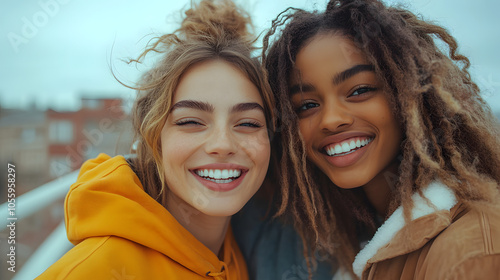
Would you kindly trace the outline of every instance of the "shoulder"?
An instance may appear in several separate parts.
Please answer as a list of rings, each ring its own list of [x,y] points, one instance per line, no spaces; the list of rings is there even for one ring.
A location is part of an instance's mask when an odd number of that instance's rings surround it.
[[[500,274],[500,212],[498,207],[494,205],[485,206],[483,205],[471,208],[460,204],[451,210],[452,218],[452,223],[432,241],[427,257],[428,267],[430,268],[434,267],[440,271],[443,279],[474,279],[480,274],[482,279],[489,279],[488,276],[495,277]]]
[[[291,224],[287,223],[282,217],[278,218],[274,218],[268,212],[268,206],[266,202],[253,197],[240,212],[233,216],[231,221],[235,238],[246,260],[249,272],[250,279],[302,279],[307,276],[309,271],[307,266],[307,262],[312,260],[304,258],[303,245],[302,240]],[[334,272],[332,268],[332,264],[328,261],[328,256],[318,253],[313,256],[315,257],[312,269],[313,274],[313,279],[317,280],[322,279],[332,279]]]
[[[433,247],[438,244],[447,245],[454,245],[449,249],[456,248],[460,248],[466,251],[471,256],[496,254],[500,253],[500,208],[495,205],[479,205],[472,207],[467,207],[461,204],[451,210],[452,218],[452,223],[435,239]]]
[[[500,254],[496,253],[497,254],[483,255],[477,256],[464,258],[461,262],[456,264],[453,269],[449,270],[444,279],[470,279],[493,280],[497,280],[500,274]]]
[[[88,273],[90,267],[89,263],[103,255],[102,252],[106,248],[105,244],[109,240],[109,236],[105,237],[95,238],[90,238],[83,241],[69,251],[37,278],[35,279],[71,279],[72,275],[75,278],[87,276],[83,272],[87,271]]]
[[[153,254],[161,254],[141,245],[122,238],[110,236],[102,237],[89,238],[83,241],[69,251],[61,258],[36,279],[38,280],[45,279],[113,279],[125,276],[143,276],[148,267],[152,267],[149,263]]]

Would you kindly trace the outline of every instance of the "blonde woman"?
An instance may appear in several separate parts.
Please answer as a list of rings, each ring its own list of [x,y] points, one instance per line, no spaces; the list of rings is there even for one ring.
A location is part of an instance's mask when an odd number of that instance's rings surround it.
[[[231,2],[203,0],[186,12],[180,28],[175,33],[161,36],[142,55],[152,51],[164,53],[154,68],[145,73],[138,87],[138,97],[133,110],[133,122],[138,143],[137,156],[128,161],[120,156],[112,158],[103,154],[83,165],[77,182],[72,185],[65,202],[66,225],[68,237],[76,246],[36,279],[248,279],[247,266],[231,231],[230,217],[240,210],[261,186],[267,172],[270,155],[270,134],[273,130],[273,97],[257,60],[251,56],[253,38],[247,29],[250,22],[248,16]]]

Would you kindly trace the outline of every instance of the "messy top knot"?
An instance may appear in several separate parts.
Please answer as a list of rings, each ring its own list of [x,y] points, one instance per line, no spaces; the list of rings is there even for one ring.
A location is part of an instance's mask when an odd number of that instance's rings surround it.
[[[153,68],[146,72],[139,81],[137,87],[130,87],[138,91],[138,96],[134,106],[132,118],[137,146],[135,151],[137,158],[132,162],[132,166],[138,175],[147,193],[161,204],[165,205],[166,197],[162,162],[160,137],[162,128],[171,109],[175,90],[183,74],[193,65],[210,60],[221,60],[230,64],[241,71],[259,90],[264,106],[267,123],[267,127],[273,132],[274,128],[274,119],[272,109],[274,105],[271,90],[259,61],[252,56],[254,39],[250,31],[251,23],[249,15],[229,0],[201,0],[198,4],[191,2],[191,8],[187,10],[179,28],[172,33],[154,38],[139,57],[129,61],[139,63],[150,52],[159,53],[163,55]]]
[[[252,32],[250,31],[253,27],[250,17],[247,12],[238,7],[231,0],[202,0],[199,4],[191,2],[191,8],[185,11],[181,26],[172,33],[163,35],[152,39],[143,53],[136,59],[130,59],[129,63],[133,62],[140,63],[149,52],[162,53],[175,52],[175,49],[181,49],[183,48],[189,52],[189,45],[195,45],[202,42],[214,47],[219,47],[231,45],[238,45],[241,50],[250,53],[255,49],[253,45],[256,39]]]
[[[233,2],[225,0],[220,0],[218,6],[215,1],[202,1],[201,3],[185,12],[186,17],[183,21],[178,31],[185,34],[186,38],[191,39],[210,37],[224,36],[229,39],[236,39],[252,41],[253,37],[249,30],[251,23],[250,16],[244,11],[238,8]]]

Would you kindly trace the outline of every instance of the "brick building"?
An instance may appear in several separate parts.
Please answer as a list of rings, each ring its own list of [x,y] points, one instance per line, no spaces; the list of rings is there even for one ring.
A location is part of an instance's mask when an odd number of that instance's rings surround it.
[[[60,112],[52,110],[47,111],[48,132],[49,144],[48,150],[50,162],[50,168],[51,176],[57,177],[71,170],[78,169],[85,160],[92,158],[103,152],[112,155],[119,153],[128,153],[132,136],[131,131],[130,124],[127,120],[127,116],[124,107],[123,100],[114,98],[100,99],[82,98],[82,105],[80,110],[76,111]]]
[[[39,186],[55,179],[73,170],[77,170],[85,160],[96,156],[101,152],[112,155],[129,153],[132,140],[132,131],[125,104],[119,98],[82,98],[80,110],[74,111],[37,110],[33,108],[25,110],[0,108],[0,164],[6,167],[8,162],[16,165],[16,193],[17,197]],[[63,219],[63,205],[64,197],[60,199],[33,215],[19,221],[16,228],[17,256],[17,269],[21,269],[23,264]],[[7,262],[1,262],[0,267],[0,279],[8,279],[13,275],[6,269]],[[4,229],[0,233],[0,252],[6,252],[7,242],[4,242],[8,232]],[[0,184],[0,204],[7,200],[5,184]],[[6,181],[5,172],[0,175],[1,181]]]

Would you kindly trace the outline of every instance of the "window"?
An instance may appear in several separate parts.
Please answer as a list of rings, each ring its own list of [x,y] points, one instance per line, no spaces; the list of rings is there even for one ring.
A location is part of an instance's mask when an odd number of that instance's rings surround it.
[[[62,120],[58,121],[53,121],[50,123],[49,130],[49,138],[51,142],[62,143],[71,143],[73,140],[73,124],[69,121],[65,120]]]
[[[36,139],[36,129],[34,128],[24,128],[22,131],[21,136],[22,142],[26,144],[33,143]]]
[[[94,110],[101,109],[102,105],[103,105],[101,100],[95,99],[82,99],[82,108]]]

